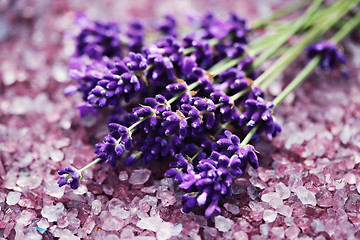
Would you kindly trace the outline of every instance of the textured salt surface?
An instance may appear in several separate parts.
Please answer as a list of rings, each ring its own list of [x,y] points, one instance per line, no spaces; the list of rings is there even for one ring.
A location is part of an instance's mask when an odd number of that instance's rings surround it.
[[[105,135],[105,128],[95,128],[96,123],[104,120],[95,118],[79,119],[75,105],[81,101],[79,97],[64,97],[63,92],[69,81],[66,75],[68,57],[74,49],[68,35],[73,26],[74,13],[79,10],[84,10],[94,17],[118,19],[124,22],[132,15],[151,19],[169,11],[173,13],[193,12],[211,4],[221,14],[236,9],[250,17],[268,12],[269,6],[260,1],[257,9],[243,1],[186,1],[126,1],[94,1],[87,3],[79,1],[4,1],[0,4],[0,140],[0,238],[11,239],[157,239],[280,239],[353,239],[360,238],[360,155],[360,103],[359,64],[359,46],[347,39],[345,49],[349,59],[350,79],[343,79],[337,74],[315,74],[299,89],[286,100],[276,112],[277,119],[283,123],[283,131],[272,143],[262,142],[256,146],[260,154],[260,168],[256,171],[252,169],[234,183],[232,197],[222,204],[222,215],[208,220],[192,213],[184,215],[181,211],[181,194],[175,193],[172,182],[161,178],[164,167],[154,166],[148,168],[134,167],[112,169],[109,165],[95,166],[84,173],[81,187],[75,191],[68,188],[59,188],[56,183],[58,168],[69,165],[82,167],[94,157],[92,149],[95,139]],[[295,65],[283,75],[283,79],[289,79],[300,67]],[[270,93],[278,93],[283,83],[278,82],[270,88]]]

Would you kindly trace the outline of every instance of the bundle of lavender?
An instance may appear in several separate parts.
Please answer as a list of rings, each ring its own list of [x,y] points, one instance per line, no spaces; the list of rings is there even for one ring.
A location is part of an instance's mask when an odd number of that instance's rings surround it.
[[[192,30],[185,34],[179,34],[181,29],[173,16],[168,16],[154,29],[146,29],[140,21],[133,21],[123,32],[117,23],[92,22],[84,15],[79,14],[76,20],[82,31],[75,37],[76,51],[70,61],[70,76],[77,81],[77,85],[67,87],[67,94],[78,92],[82,94],[84,103],[79,106],[81,116],[111,112],[108,122],[109,133],[100,143],[96,144],[95,160],[80,169],[69,166],[59,170],[60,175],[59,186],[69,185],[74,189],[79,187],[83,171],[98,163],[110,163],[114,168],[119,164],[131,165],[138,161],[148,164],[154,161],[168,162],[172,158],[169,170],[165,172],[165,176],[172,179],[182,192],[183,212],[187,213],[191,211],[203,214],[208,218],[220,212],[219,203],[229,197],[234,179],[242,176],[248,165],[256,169],[259,165],[256,149],[249,142],[264,141],[263,134],[270,142],[282,129],[276,121],[274,111],[287,95],[303,82],[318,65],[324,70],[329,71],[342,67],[346,59],[336,45],[360,23],[360,15],[355,10],[359,1],[341,0],[326,5],[320,0],[315,0],[308,6],[280,10],[272,17],[255,24],[252,29],[246,19],[231,13],[228,20],[217,19],[212,13],[192,20]],[[288,66],[304,52],[308,54],[309,60],[306,65],[279,95],[271,101],[266,96],[266,89]],[[285,21],[280,19],[294,12],[300,12],[301,16]],[[148,33],[159,39],[148,44],[146,38]],[[318,41],[326,35],[336,32],[328,41]],[[271,60],[272,64],[266,69],[262,68],[264,62]]]

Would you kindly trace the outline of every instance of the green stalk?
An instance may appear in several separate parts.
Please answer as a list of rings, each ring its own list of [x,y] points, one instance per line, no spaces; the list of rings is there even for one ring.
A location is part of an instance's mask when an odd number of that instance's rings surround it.
[[[309,2],[304,0],[305,1],[301,1],[295,4],[289,4],[282,8],[276,11],[269,17],[259,21],[253,24],[252,29],[256,29],[263,28],[269,25],[270,22],[271,24],[271,21],[279,19],[292,13],[301,9],[306,6]]]
[[[338,4],[344,4],[350,1],[339,1],[334,4],[337,8],[338,12],[333,12],[331,21],[327,21],[323,20],[323,24],[318,27],[313,29],[304,36],[301,42],[296,45],[292,47],[287,51],[271,66],[261,75],[254,81],[254,85],[260,86],[263,91],[294,61],[304,50],[311,42],[315,41],[317,37],[327,31],[333,25],[344,15],[352,8],[348,6],[353,4],[346,4],[342,6]],[[232,96],[232,100],[236,100],[248,92],[251,89],[246,89]]]
[[[333,36],[332,41],[334,41],[336,43],[340,42],[344,37],[345,37],[354,29],[360,24],[360,13],[357,13],[355,17],[354,17],[350,20],[345,23],[337,33]]]
[[[239,144],[243,146],[250,142],[251,139],[256,132],[260,125],[258,123],[257,125],[253,127],[243,140],[243,141]]]
[[[274,108],[279,104],[295,89],[300,85],[315,68],[321,60],[321,56],[317,56],[307,64],[307,65],[296,77],[273,101],[274,104]],[[343,25],[343,27],[333,36],[332,40],[336,43],[340,41],[346,36],[354,29],[360,24],[360,14],[358,14],[353,18]]]
[[[191,91],[192,90],[200,84],[197,81],[189,85],[185,91],[180,93],[177,95],[173,97],[167,101],[168,104],[172,104],[175,101],[185,93],[188,91]]]
[[[252,27],[251,31],[268,26],[273,21],[288,15],[294,12],[299,10],[307,5],[309,1],[308,0],[304,0],[294,5],[294,4],[289,5],[282,8],[276,11],[269,17],[259,21],[253,24]],[[209,44],[210,46],[214,46],[226,38],[222,39],[213,39],[209,40]],[[183,55],[187,55],[195,51],[195,48],[191,47],[184,49]]]
[[[286,97],[300,85],[305,81],[310,74],[314,70],[321,60],[321,56],[317,56],[309,62],[306,66],[295,78],[273,101],[274,104],[274,108],[278,106]],[[360,24],[360,14],[357,14],[356,16],[344,24],[342,28],[333,36],[332,40],[336,43],[340,42],[347,35]],[[255,127],[254,126],[241,143],[244,145],[248,143],[256,132],[259,126],[258,123]]]
[[[258,39],[265,39],[263,40],[258,40],[253,43],[250,43],[247,49],[246,48],[247,55],[234,59],[226,59],[217,63],[208,70],[211,75],[215,76],[224,71],[234,66],[242,60],[243,60],[245,56],[249,56],[254,57],[258,54],[262,52],[270,47],[266,54],[262,56],[260,60],[255,60],[257,65],[261,64],[264,61],[275,54],[278,49],[304,26],[308,22],[310,18],[315,12],[321,4],[322,0],[317,0],[313,2],[313,3],[305,14],[301,19],[295,21],[295,26],[292,26],[272,36],[259,37]]]
[[[310,18],[314,13],[320,6],[323,0],[315,0],[303,16],[297,21],[295,23],[292,28],[284,33],[276,43],[270,48],[263,53],[257,58],[255,60],[252,66],[256,69],[257,67],[273,55],[279,49],[295,34],[297,33]]]
[[[306,66],[296,77],[273,101],[274,105],[274,108],[285,99],[285,97],[289,95],[292,91],[302,83],[306,78],[315,68],[317,66],[321,59],[321,56],[317,56],[309,62]]]
[[[322,25],[320,25],[313,29],[304,36],[302,41],[297,44],[291,48],[282,56],[269,68],[253,82],[255,84],[261,87],[261,89],[266,89],[272,81],[276,79],[296,58],[300,55],[309,44],[317,39],[320,35],[324,33],[329,29],[337,22],[352,8],[354,1],[349,1],[343,0],[345,1],[341,1],[341,6],[337,10],[337,11],[332,13],[331,18],[326,19],[329,21],[324,21]]]
[[[84,171],[97,163],[102,159],[98,158],[96,159],[85,166],[79,170],[80,173]]]

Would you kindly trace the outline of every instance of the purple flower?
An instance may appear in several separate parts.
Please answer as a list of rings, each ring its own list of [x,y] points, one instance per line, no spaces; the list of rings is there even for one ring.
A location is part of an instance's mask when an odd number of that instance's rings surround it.
[[[160,136],[156,137],[150,137],[146,138],[140,149],[142,153],[141,157],[144,164],[148,163],[155,160],[159,160],[168,156],[169,154],[170,147],[168,141],[165,137],[161,137]]]
[[[58,173],[60,176],[60,180],[56,183],[58,183],[59,187],[61,187],[68,184],[73,189],[77,189],[79,186],[80,181],[82,177],[81,172],[75,168],[71,166],[69,166],[59,170]]]
[[[121,42],[119,38],[119,34],[120,32],[119,27],[116,23],[112,22],[105,23],[98,21],[93,22],[88,19],[83,13],[78,13],[77,18],[78,25],[82,28],[81,32],[76,38],[76,47],[75,56],[79,56],[86,55],[93,59],[100,60],[104,56],[112,57],[117,56],[119,57],[121,53],[120,48]]]
[[[167,36],[156,43],[156,45],[146,49],[143,51],[148,61],[148,64],[153,66],[146,74],[147,79],[153,84],[157,87],[162,88],[169,84],[174,82],[175,78],[174,70],[179,67],[180,62],[182,58],[183,49],[177,39],[171,36]]]
[[[97,116],[98,114],[97,110],[94,107],[87,103],[81,103],[83,104],[79,104],[75,107],[78,109],[79,109],[81,118],[84,118],[89,115]]]
[[[215,62],[215,58],[214,53],[210,45],[208,40],[202,39],[196,39],[193,35],[189,35],[185,37],[184,36],[183,42],[184,40],[184,48],[189,48],[191,47],[195,49],[189,56],[193,57],[200,68],[201,67],[207,69],[212,66]]]
[[[272,114],[273,102],[266,102],[262,97],[258,97],[255,99],[249,99],[245,101],[245,107],[246,111],[240,116],[240,122],[246,123],[246,127],[254,127],[257,123],[261,123],[262,128],[259,128],[258,132],[264,130],[269,140],[271,141],[273,137],[277,132],[282,131],[278,124],[275,123],[273,119]]]
[[[87,101],[86,100],[90,92],[104,76],[109,70],[107,65],[111,63],[111,61],[109,58],[105,57],[100,60],[101,61],[96,60],[92,60],[88,62],[81,58],[73,58],[70,60],[69,73],[70,78],[77,81],[78,85],[75,87],[67,88],[66,95],[75,94],[75,89],[83,94],[83,100]]]
[[[176,37],[177,35],[176,22],[175,18],[171,15],[166,15],[162,20],[157,26],[156,28],[162,33],[165,35],[173,36]]]
[[[324,70],[333,70],[338,66],[346,63],[346,59],[342,52],[341,52],[336,44],[331,43],[327,41],[320,41],[309,46],[306,51],[308,58],[311,59],[318,55],[322,56],[321,57],[320,67]]]
[[[218,120],[222,123],[228,122],[232,120],[234,117],[235,112],[234,103],[232,99],[227,95],[220,92],[215,92],[211,93],[210,98],[214,103],[217,106],[215,115]]]
[[[238,43],[236,42],[233,46],[226,49],[227,58],[228,57],[233,59],[241,57],[244,54],[245,50],[245,45],[240,43]]]
[[[97,81],[95,85],[88,95],[87,100],[91,105],[102,108],[108,105],[118,106],[121,99],[123,99],[128,102],[138,93],[144,91],[145,87],[145,82],[142,78],[137,76],[141,73],[137,73],[147,69],[146,59],[140,54],[136,54],[130,51],[129,58],[124,58],[124,61],[118,61],[113,64],[108,64],[108,69],[107,73],[103,75],[102,79]]]
[[[147,61],[145,57],[142,54],[138,53],[130,52],[129,55],[129,57],[124,58],[124,63],[129,70],[134,72],[139,71],[144,71],[147,67]]]
[[[128,40],[127,45],[130,51],[138,53],[141,52],[141,48],[142,49],[145,36],[145,32],[143,24],[140,21],[136,20],[131,20],[129,24],[129,27],[127,31]]]
[[[239,137],[224,129],[217,139],[216,143],[212,144],[212,149],[209,157],[203,152],[197,154],[201,157],[189,160],[182,154],[175,155],[176,161],[170,164],[170,168],[165,174],[166,177],[174,178],[176,183],[179,184],[179,188],[186,190],[188,192],[182,197],[183,205],[183,211],[186,213],[192,210],[196,205],[200,207],[205,207],[205,217],[211,217],[215,211],[220,213],[220,209],[218,205],[218,200],[231,196],[231,185],[234,178],[241,176],[244,172],[248,163],[254,168],[258,168],[258,160],[253,146],[249,145],[241,146]]]
[[[104,141],[95,145],[97,149],[94,151],[100,159],[99,163],[106,162],[104,161],[111,163],[112,166],[115,167],[117,163],[121,158],[125,150],[129,151],[132,145],[132,141],[131,134],[128,128],[122,125],[115,123],[109,123],[109,129],[112,130],[106,137],[105,135]]]

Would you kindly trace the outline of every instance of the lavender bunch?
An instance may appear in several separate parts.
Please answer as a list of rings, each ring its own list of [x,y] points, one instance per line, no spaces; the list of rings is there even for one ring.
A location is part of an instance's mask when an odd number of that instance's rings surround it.
[[[228,20],[217,19],[212,12],[193,22],[194,30],[182,37],[178,35],[176,19],[169,15],[155,27],[164,35],[149,46],[143,46],[145,41],[145,27],[139,21],[133,20],[126,34],[128,53],[124,55],[120,53],[117,28],[111,23],[86,23],[76,41],[76,51],[70,65],[70,76],[77,81],[78,85],[67,89],[69,93],[76,91],[81,92],[85,103],[83,109],[98,109],[103,108],[122,109],[122,114],[116,117],[112,116],[108,125],[109,132],[100,143],[96,144],[95,160],[79,170],[69,166],[60,170],[59,186],[70,185],[71,188],[78,188],[81,178],[81,172],[95,164],[107,162],[116,167],[119,163],[130,165],[139,160],[144,164],[173,159],[165,176],[173,179],[179,188],[186,192],[182,197],[184,213],[192,211],[203,214],[208,218],[221,212],[220,203],[232,195],[231,188],[234,179],[242,176],[249,165],[256,169],[260,165],[254,145],[248,143],[263,140],[263,132],[269,142],[282,130],[274,116],[274,110],[290,92],[300,85],[319,63],[322,68],[332,70],[340,63],[345,63],[344,56],[334,45],[322,42],[306,47],[319,38],[347,13],[355,4],[349,0],[338,1],[325,8],[321,8],[321,0],[316,0],[299,19],[294,19],[286,33],[274,33],[270,38],[265,35],[253,40],[248,35],[257,29],[251,29],[247,20],[232,13]],[[267,98],[266,89],[305,49],[311,60],[288,86],[271,102]],[[337,43],[360,23],[359,17],[353,17],[345,23],[341,29],[331,40]],[[298,43],[290,46],[287,42],[292,36],[302,34]],[[277,59],[270,67],[264,70],[260,68],[262,63],[270,59]],[[330,21],[328,13],[337,13]],[[263,23],[257,26],[267,27]],[[82,58],[83,54],[91,58]],[[284,54],[278,55],[284,49]]]

